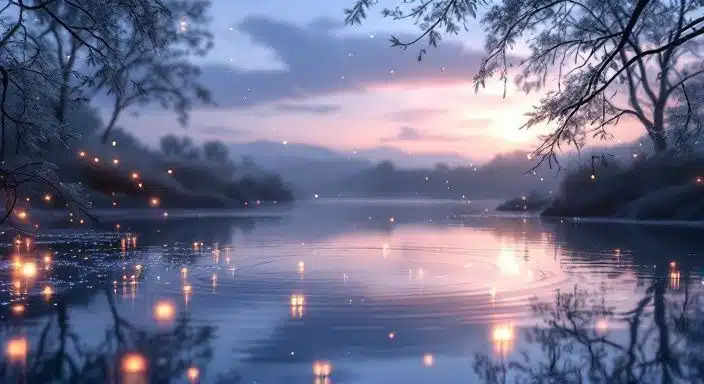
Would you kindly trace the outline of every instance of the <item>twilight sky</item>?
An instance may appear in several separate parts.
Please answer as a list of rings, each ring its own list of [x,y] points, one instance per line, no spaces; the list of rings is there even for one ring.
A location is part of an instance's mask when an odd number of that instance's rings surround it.
[[[410,36],[417,31],[412,25],[383,20],[376,10],[362,27],[343,27],[343,10],[353,0],[308,0],[304,2],[285,0],[214,0],[212,12],[215,49],[203,62],[203,82],[213,93],[219,108],[199,109],[192,114],[190,124],[185,130],[177,125],[175,116],[168,111],[148,110],[135,117],[125,116],[120,123],[150,144],[156,144],[160,136],[167,132],[188,134],[196,140],[219,139],[229,143],[263,140],[298,142],[326,146],[345,152],[379,146],[391,146],[411,152],[454,152],[478,161],[485,160],[497,153],[517,149],[532,149],[540,129],[518,131],[524,115],[538,99],[538,94],[524,95],[509,84],[507,97],[502,99],[503,85],[497,81],[475,94],[471,81],[481,59],[484,36],[477,22],[459,38],[445,39],[438,48],[430,49],[422,62],[415,60],[418,48],[405,51],[389,46],[389,34]],[[635,137],[635,131],[630,130],[617,138],[625,140]]]

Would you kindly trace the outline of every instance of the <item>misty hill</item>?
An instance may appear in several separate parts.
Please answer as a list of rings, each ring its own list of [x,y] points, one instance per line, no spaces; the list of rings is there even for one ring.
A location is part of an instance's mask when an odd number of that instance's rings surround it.
[[[415,154],[410,156],[404,151],[390,147],[380,147],[360,150],[352,153],[344,153],[324,147],[300,143],[286,143],[266,141],[254,141],[256,142],[232,144],[230,148],[230,152],[234,159],[241,158],[245,159],[244,163],[251,163],[256,164],[252,172],[261,172],[259,168],[280,174],[284,182],[291,185],[297,195],[307,196],[335,185],[349,177],[368,169],[372,169],[376,163],[383,161],[392,161],[398,168],[431,167],[438,163],[457,164],[470,164],[469,160],[457,155],[449,154]]]

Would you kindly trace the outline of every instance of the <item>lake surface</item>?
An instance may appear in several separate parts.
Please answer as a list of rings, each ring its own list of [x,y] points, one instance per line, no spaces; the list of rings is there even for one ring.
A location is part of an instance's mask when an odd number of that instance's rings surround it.
[[[494,202],[464,202],[319,200],[290,207],[260,207],[234,213],[178,212],[117,213],[101,215],[101,222],[78,228],[66,220],[57,221],[40,235],[28,237],[5,232],[1,272],[0,341],[3,346],[0,376],[8,383],[74,382],[121,383],[173,382],[232,383],[326,383],[613,382],[701,382],[704,375],[704,239],[702,228],[578,222],[498,215],[490,210]]]

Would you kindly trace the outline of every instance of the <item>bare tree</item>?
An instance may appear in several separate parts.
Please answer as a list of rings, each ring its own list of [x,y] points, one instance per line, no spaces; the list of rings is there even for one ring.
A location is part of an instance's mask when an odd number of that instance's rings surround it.
[[[481,21],[487,32],[486,55],[474,79],[476,88],[484,87],[487,80],[496,75],[506,84],[512,67],[517,64],[516,84],[526,92],[555,83],[554,87],[530,115],[524,129],[543,123],[554,127],[534,153],[541,163],[547,159],[550,165],[557,162],[556,151],[563,142],[581,148],[589,137],[610,138],[607,128],[617,124],[622,116],[629,115],[640,120],[658,152],[668,149],[665,112],[676,90],[702,72],[696,70],[684,73],[684,57],[698,57],[700,44],[698,37],[704,33],[704,19],[701,15],[702,3],[695,0],[589,0],[581,2],[562,0],[507,0],[494,2],[487,0],[427,0],[406,2],[392,9],[384,9],[383,15],[398,20],[411,18],[422,31],[418,38],[405,42],[392,36],[392,45],[406,48],[427,37],[429,46],[435,46],[443,33],[458,34],[478,13],[478,7],[487,6]],[[346,12],[348,24],[361,23],[369,9],[378,3],[373,0],[359,0]],[[524,41],[530,49],[529,57],[521,60],[511,56],[512,47]],[[627,105],[616,105],[622,93]],[[419,59],[426,53],[422,48]]]

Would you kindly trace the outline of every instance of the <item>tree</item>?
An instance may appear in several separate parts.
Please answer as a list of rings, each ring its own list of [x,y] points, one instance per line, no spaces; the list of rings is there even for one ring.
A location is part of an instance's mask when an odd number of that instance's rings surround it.
[[[75,37],[62,31],[63,26],[54,21],[50,13],[40,14],[40,22],[48,28],[41,34],[47,36],[49,46],[54,49],[62,79],[54,105],[59,121],[63,120],[70,97],[105,98],[112,99],[110,115],[101,138],[105,144],[122,112],[133,106],[154,103],[177,112],[181,123],[185,124],[190,110],[195,102],[211,103],[209,92],[197,82],[199,68],[190,62],[190,58],[205,55],[212,47],[212,36],[206,27],[209,22],[206,12],[210,4],[210,0],[163,0],[162,5],[170,16],[156,15],[149,18],[151,34],[144,34],[140,25],[125,28],[122,34],[109,37],[106,41],[115,52],[114,57],[81,65],[79,59],[85,54],[88,47]],[[47,5],[51,12],[75,24],[90,24],[90,15],[78,11],[72,2],[54,1]],[[182,18],[180,23],[175,22],[173,15]]]
[[[215,140],[203,143],[203,155],[205,160],[219,165],[230,165],[231,163],[229,152],[229,150],[225,144],[220,141]]]
[[[162,152],[167,156],[177,157],[188,160],[197,160],[200,156],[200,151],[189,137],[185,136],[180,138],[173,134],[169,134],[162,137],[160,141],[160,147]]]
[[[477,89],[483,87],[488,79],[496,75],[506,83],[513,66],[517,64],[516,84],[527,92],[550,84],[552,75],[556,77],[554,89],[543,98],[530,116],[524,127],[529,128],[539,124],[554,127],[533,154],[541,159],[538,165],[547,159],[550,165],[557,161],[556,151],[563,142],[581,148],[589,136],[607,138],[611,136],[608,129],[618,123],[622,116],[629,115],[640,120],[658,152],[668,148],[665,113],[675,91],[702,73],[696,70],[685,73],[679,59],[687,55],[691,58],[700,53],[698,37],[704,33],[704,19],[701,15],[702,3],[696,0],[642,0],[620,1],[589,0],[582,2],[563,0],[508,0],[492,2],[487,0],[428,0],[406,2],[393,9],[385,9],[382,15],[396,19],[413,19],[422,32],[419,37],[406,43],[392,36],[392,45],[406,48],[426,37],[430,46],[435,46],[442,35],[442,30],[449,34],[458,34],[469,20],[477,17],[479,6],[487,6],[481,21],[487,31],[486,55],[474,79]],[[369,9],[378,2],[371,0],[359,0],[346,12],[348,24],[361,23]],[[530,55],[521,61],[511,56],[511,50],[518,42],[525,42],[530,49]],[[625,106],[617,104],[621,94],[626,98]],[[420,49],[419,60],[426,53],[425,49]]]
[[[97,88],[110,95],[123,95],[127,86],[124,74],[131,58],[163,54],[159,49],[169,45],[163,41],[166,37],[164,27],[173,20],[171,10],[160,0],[13,0],[0,7],[0,25],[3,29],[0,46],[0,188],[4,196],[5,210],[0,220],[12,219],[21,189],[34,185],[50,189],[72,208],[84,211],[87,207],[75,185],[60,182],[54,166],[47,162],[42,149],[48,145],[64,145],[71,136],[66,127],[66,113],[72,107],[85,102],[85,96]],[[83,67],[76,69],[76,61],[86,62]],[[7,140],[11,131],[15,134],[13,142]],[[150,67],[141,66],[139,71]]]

